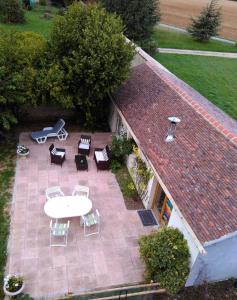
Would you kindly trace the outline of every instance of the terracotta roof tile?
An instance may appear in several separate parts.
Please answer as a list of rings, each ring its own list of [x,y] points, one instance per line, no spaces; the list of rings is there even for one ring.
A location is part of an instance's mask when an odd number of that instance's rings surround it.
[[[131,77],[114,95],[115,101],[136,136],[139,140],[144,151],[160,176],[187,221],[200,241],[203,242],[216,239],[237,229],[237,162],[236,158],[237,148],[235,144],[229,141],[235,139],[235,134],[230,133],[229,129],[220,124],[209,108],[206,110],[205,106],[196,101],[196,94],[187,95],[186,90],[178,86],[174,89],[175,83],[169,78],[165,78],[165,74],[154,69],[146,63],[135,67],[132,71]],[[175,142],[165,143],[165,138],[169,124],[167,118],[174,115],[182,119],[177,129]],[[219,132],[217,127],[221,129],[223,133]],[[227,122],[229,118],[223,117]],[[221,115],[218,110],[217,114]]]

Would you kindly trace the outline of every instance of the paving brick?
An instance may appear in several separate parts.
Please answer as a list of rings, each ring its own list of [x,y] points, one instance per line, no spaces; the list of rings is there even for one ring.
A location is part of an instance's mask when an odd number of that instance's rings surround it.
[[[142,277],[143,269],[138,269],[128,274],[122,270],[126,266],[130,271],[134,266],[131,255],[127,255],[129,247],[134,247],[140,234],[148,233],[147,229],[142,226],[136,211],[127,211],[122,195],[114,175],[108,171],[97,172],[92,153],[88,159],[89,167],[89,172],[77,172],[74,161],[74,157],[77,151],[76,146],[81,133],[71,133],[69,139],[62,143],[54,140],[56,146],[66,147],[66,160],[62,167],[50,164],[48,150],[51,140],[42,145],[35,144],[30,138],[28,133],[21,133],[20,142],[24,141],[24,145],[30,148],[30,156],[26,159],[17,161],[15,184],[15,192],[13,196],[13,204],[11,218],[11,225],[8,258],[8,268],[11,273],[22,273],[26,279],[26,292],[37,298],[59,296],[69,292],[87,291],[91,289],[107,287],[124,283],[133,283]],[[79,218],[71,218],[69,234],[67,247],[49,247],[49,226],[50,220],[44,212],[45,196],[45,189],[53,184],[60,185],[65,194],[71,195],[75,184],[84,184],[89,186],[91,199],[94,207],[100,209],[101,219],[101,231],[100,235],[85,237],[80,222]],[[102,147],[111,142],[112,137],[110,133],[93,133],[92,138],[92,146]]]

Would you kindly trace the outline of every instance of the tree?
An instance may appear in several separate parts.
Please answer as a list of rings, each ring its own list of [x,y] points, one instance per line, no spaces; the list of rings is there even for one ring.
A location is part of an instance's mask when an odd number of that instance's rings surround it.
[[[8,23],[22,23],[25,21],[24,16],[24,12],[19,2],[19,0],[0,0],[0,11],[1,17],[3,22]]]
[[[218,30],[221,23],[221,11],[220,7],[217,6],[218,2],[218,0],[211,0],[211,1],[201,12],[198,18],[194,19],[194,18],[190,19],[192,20],[191,24],[187,29],[194,39],[199,41],[204,42],[208,41],[212,36],[214,36],[218,35]]]
[[[43,55],[46,48],[46,43],[40,35],[30,32],[15,32],[1,31],[0,34],[0,127],[9,130],[12,124],[16,123],[21,105],[29,103],[36,104],[40,92],[37,88],[38,67],[39,67],[40,60]]]
[[[75,107],[79,110],[82,123],[86,122],[87,127],[95,124],[97,115],[101,115],[108,103],[105,99],[107,94],[113,92],[122,82],[128,78],[130,67],[130,63],[133,57],[133,46],[127,42],[122,33],[123,27],[121,20],[117,17],[110,15],[103,9],[96,6],[86,6],[76,1],[70,6],[63,16],[58,16],[55,20],[52,29],[50,40],[50,56],[46,65],[47,72],[45,76],[43,74],[43,86],[47,87],[48,93],[48,97],[55,102],[60,102],[65,108]]]
[[[149,39],[153,29],[154,25],[160,20],[159,1],[157,0],[129,0],[131,1],[123,0],[101,0],[103,6],[110,12],[115,13],[121,17],[124,23],[125,27],[125,34],[128,38],[138,42]]]
[[[189,250],[187,242],[184,238],[182,233],[177,229],[170,227],[165,227],[153,232],[149,235],[143,236],[139,239],[140,253],[141,257],[145,264],[146,275],[147,279],[159,282],[163,288],[166,288],[167,292],[171,294],[176,294],[184,285],[187,279],[189,272]]]

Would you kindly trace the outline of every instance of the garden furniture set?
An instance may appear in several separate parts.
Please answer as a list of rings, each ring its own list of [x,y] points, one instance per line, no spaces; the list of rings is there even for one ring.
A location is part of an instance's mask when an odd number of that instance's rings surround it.
[[[50,187],[45,191],[46,197],[46,202],[44,206],[44,210],[47,216],[51,217],[50,226],[50,246],[67,246],[68,236],[70,224],[69,220],[65,223],[58,222],[60,218],[61,219],[76,217],[80,217],[80,223],[84,228],[84,235],[89,236],[95,234],[99,234],[100,230],[100,215],[98,209],[92,210],[92,202],[89,198],[89,188],[86,186],[76,185],[73,191],[71,196],[65,196],[60,187],[58,186]],[[53,238],[63,238],[63,242],[53,242]],[[89,230],[87,229],[93,226],[93,231]]]
[[[84,228],[84,235],[87,236],[100,233],[100,214],[97,208],[93,211],[92,206],[92,202],[89,198],[89,188],[85,186],[76,185],[71,195],[65,195],[59,186],[48,187],[45,192],[46,198],[44,209],[45,214],[51,218],[50,225],[50,246],[67,246],[70,221],[64,223],[59,222],[60,219],[64,219],[76,217],[80,217],[80,223]],[[46,142],[47,138],[52,137],[56,137],[61,141],[67,139],[68,133],[64,128],[65,122],[63,119],[59,119],[57,123],[52,127],[48,127],[44,128],[40,131],[32,132],[30,137],[38,143],[42,144]],[[86,156],[90,156],[91,144],[91,136],[87,135],[81,135],[80,139],[77,146],[78,153],[75,157],[75,162],[77,170],[88,170],[88,164]],[[104,148],[94,148],[94,159],[98,170],[109,170],[110,150],[106,145]],[[58,148],[51,144],[49,148],[51,164],[58,164],[62,166],[66,158],[66,150],[63,148]],[[62,243],[54,242],[52,241],[56,238],[63,238]],[[91,227],[96,229],[91,231]]]
[[[37,142],[37,143],[41,144],[45,143],[48,137],[57,137],[60,141],[65,140],[68,136],[68,134],[64,127],[65,123],[64,119],[59,119],[57,123],[52,127],[47,127],[40,131],[36,131],[31,133],[31,138]],[[88,170],[88,164],[86,156],[90,156],[91,144],[91,136],[87,135],[81,135],[77,148],[78,148],[78,153],[75,157],[75,162],[77,171],[82,170]],[[94,148],[94,159],[98,170],[109,170],[110,151],[108,145],[103,148]],[[49,148],[51,164],[58,164],[62,166],[66,158],[66,150],[63,148],[58,148],[51,144]]]

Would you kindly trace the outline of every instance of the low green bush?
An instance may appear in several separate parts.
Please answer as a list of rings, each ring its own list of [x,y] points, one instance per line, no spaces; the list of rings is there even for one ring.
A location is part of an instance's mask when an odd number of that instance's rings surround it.
[[[116,173],[121,167],[122,166],[120,162],[116,161],[118,160],[111,159],[110,162],[110,168],[113,173]]]
[[[111,153],[112,159],[113,159],[121,163],[121,165],[124,161],[125,156],[131,154],[132,152],[134,142],[132,139],[128,139],[114,136],[112,142],[111,149]]]
[[[140,45],[142,49],[150,55],[152,56],[156,53],[158,52],[158,47],[157,42],[154,42],[156,41],[149,39],[151,40],[146,40],[141,42]]]
[[[160,283],[162,287],[166,289],[168,293],[172,294],[176,294],[184,285],[187,279],[189,272],[189,257],[190,257],[188,245],[182,234],[178,229],[170,227],[165,227],[153,232],[149,235],[143,236],[139,239],[140,253],[141,257],[145,264],[145,273],[147,280],[152,280]]]
[[[0,16],[3,22],[6,23],[25,23],[24,12],[18,0],[0,0]]]
[[[42,6],[46,6],[47,3],[46,0],[39,0],[39,4]]]
[[[128,171],[126,166],[122,166],[119,170],[117,170],[115,174],[121,190],[124,197],[130,198],[136,200],[139,198],[137,191],[130,175]]]

